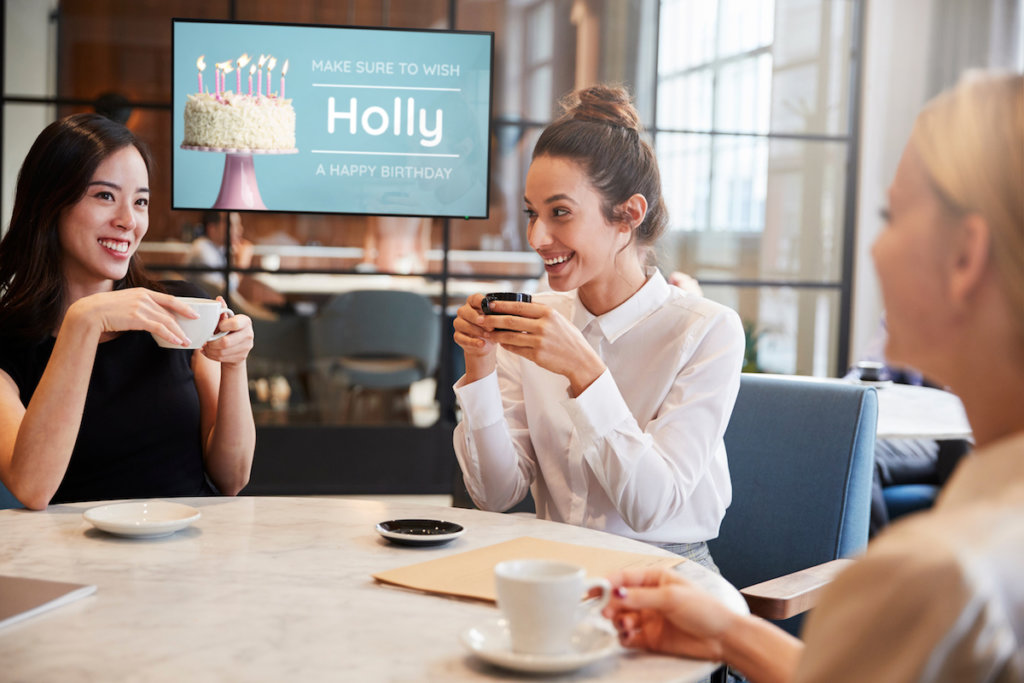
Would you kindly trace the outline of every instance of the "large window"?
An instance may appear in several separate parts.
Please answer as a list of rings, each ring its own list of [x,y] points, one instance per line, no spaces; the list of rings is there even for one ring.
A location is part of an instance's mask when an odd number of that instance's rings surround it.
[[[857,2],[848,0],[661,0],[660,11],[656,139],[671,215],[671,233],[662,257],[664,266],[689,272],[705,285],[709,294],[736,308],[751,329],[758,367],[774,372],[826,375],[846,366],[845,343],[849,322],[843,294],[851,281],[845,253],[852,235],[852,215],[847,209],[851,166],[856,155],[850,112],[855,105],[851,78],[856,64]]]

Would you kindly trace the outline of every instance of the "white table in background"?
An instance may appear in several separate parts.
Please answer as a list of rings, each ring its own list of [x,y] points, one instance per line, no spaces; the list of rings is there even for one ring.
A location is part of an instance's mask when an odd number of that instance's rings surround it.
[[[660,549],[614,535],[520,516],[406,503],[317,498],[238,497],[181,499],[200,510],[203,517],[191,527],[161,539],[127,539],[104,534],[83,521],[82,512],[99,503],[56,505],[42,512],[0,510],[0,573],[97,585],[97,593],[0,630],[0,679],[14,681],[340,681],[485,681],[527,677],[489,666],[471,655],[459,641],[462,631],[499,615],[494,606],[476,601],[442,597],[375,583],[370,574],[525,536],[635,552],[667,554]],[[637,652],[604,659],[576,672],[543,678],[547,680],[628,681],[692,681],[709,674],[712,664]],[[464,525],[466,533],[448,545],[428,549],[390,545],[373,530],[376,523],[389,518],[443,518]],[[724,579],[689,561],[678,569],[741,613],[747,610],[741,595]]]
[[[961,401],[955,394],[935,388],[892,383],[878,387],[877,391],[879,410],[877,432],[877,438],[922,438],[938,440],[972,439],[972,431]]]
[[[961,401],[956,395],[939,389],[888,382],[862,382],[850,379],[791,375],[770,375],[794,381],[826,383],[842,383],[875,387],[878,403],[878,414],[876,430],[876,438],[928,438],[936,440],[972,439],[972,431]]]

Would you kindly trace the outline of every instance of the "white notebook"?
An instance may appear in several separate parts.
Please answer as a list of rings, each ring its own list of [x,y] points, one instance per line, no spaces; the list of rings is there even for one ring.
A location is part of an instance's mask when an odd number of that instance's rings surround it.
[[[96,592],[96,586],[39,579],[0,575],[0,628],[30,617],[42,612],[68,603]]]

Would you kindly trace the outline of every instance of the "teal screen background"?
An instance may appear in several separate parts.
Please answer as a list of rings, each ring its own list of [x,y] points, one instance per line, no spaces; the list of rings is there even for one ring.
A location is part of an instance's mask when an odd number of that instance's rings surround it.
[[[296,111],[296,154],[253,154],[260,195],[269,211],[467,217],[486,217],[489,164],[489,133],[493,34],[485,33],[209,22],[173,20],[173,206],[177,209],[204,209],[212,207],[218,195],[225,161],[225,153],[180,149],[184,135],[184,110],[188,95],[198,92],[197,57],[204,55],[203,87],[213,93],[215,63],[236,60],[246,52],[255,64],[262,53],[278,58],[271,79],[272,92],[279,93],[282,67],[288,59],[285,93]],[[333,96],[335,112],[348,113],[355,97],[356,133],[351,133],[348,119],[336,118],[334,132],[329,132],[330,102]],[[436,128],[438,110],[441,114],[440,134],[421,134],[421,114],[428,132]],[[226,77],[226,89],[235,90],[237,68]],[[248,64],[242,71],[242,92],[248,92]],[[378,106],[365,119],[368,128],[380,132],[375,136],[363,128],[364,112]],[[414,113],[411,136],[408,115],[411,105]],[[439,140],[433,147],[420,144],[423,140]],[[396,121],[396,97],[400,118]]]

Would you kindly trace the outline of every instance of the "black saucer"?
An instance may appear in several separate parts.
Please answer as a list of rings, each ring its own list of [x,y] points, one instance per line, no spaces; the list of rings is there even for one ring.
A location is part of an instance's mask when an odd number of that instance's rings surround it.
[[[427,546],[441,545],[452,541],[463,533],[464,529],[461,525],[448,521],[425,519],[399,519],[381,522],[376,525],[376,531],[390,541],[402,545]]]

